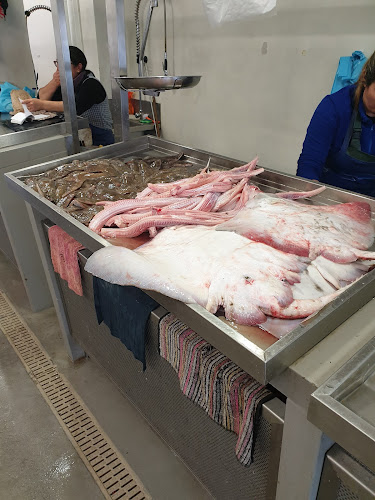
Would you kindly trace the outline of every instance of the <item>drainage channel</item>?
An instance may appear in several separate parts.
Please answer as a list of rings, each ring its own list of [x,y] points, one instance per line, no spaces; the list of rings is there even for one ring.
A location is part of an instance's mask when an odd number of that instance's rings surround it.
[[[105,498],[113,500],[150,500],[151,498],[135,474],[105,433],[101,429],[98,423],[69,383],[58,371],[54,364],[33,333],[23,321],[7,298],[4,293],[0,292],[0,328],[12,346],[62,427],[101,490]]]

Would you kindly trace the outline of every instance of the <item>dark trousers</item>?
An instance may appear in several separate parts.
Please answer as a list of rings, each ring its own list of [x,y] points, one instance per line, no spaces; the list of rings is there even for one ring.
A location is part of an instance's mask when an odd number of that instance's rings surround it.
[[[92,132],[93,145],[96,146],[104,146],[112,144],[115,142],[114,137],[112,130],[100,128],[92,125],[90,123],[90,128]]]

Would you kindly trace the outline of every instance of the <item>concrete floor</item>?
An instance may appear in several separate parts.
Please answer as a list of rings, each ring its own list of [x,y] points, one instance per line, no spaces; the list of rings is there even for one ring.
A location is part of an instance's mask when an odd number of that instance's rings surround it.
[[[64,500],[96,500],[104,497],[76,452],[5,337],[0,331],[0,497],[9,500],[41,500],[45,499]],[[69,381],[92,412],[104,430],[123,455],[154,499],[167,500],[213,499],[184,465],[150,427],[146,421],[93,361],[89,358],[72,365],[65,352],[60,331],[54,309],[49,309],[35,314],[30,310],[21,279],[17,270],[0,251],[0,289],[6,292],[13,304],[42,344],[59,370]]]

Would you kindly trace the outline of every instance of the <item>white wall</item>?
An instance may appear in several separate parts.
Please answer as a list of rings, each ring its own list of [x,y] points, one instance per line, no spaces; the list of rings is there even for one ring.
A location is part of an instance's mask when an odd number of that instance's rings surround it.
[[[167,0],[168,44],[170,74],[202,75],[201,83],[196,88],[168,92],[157,99],[161,102],[163,136],[168,140],[248,161],[258,153],[262,165],[294,174],[308,123],[317,104],[330,91],[340,56],[349,55],[355,50],[362,50],[368,57],[375,48],[375,1],[368,0],[278,0],[277,15],[258,17],[235,24],[211,28],[204,12],[202,0]],[[151,49],[146,50],[154,74],[161,74],[161,64],[164,50],[163,37],[163,0],[154,13],[149,39]],[[135,34],[133,16],[135,0],[125,0],[127,26],[129,74],[136,75],[135,52]]]
[[[109,56],[108,52],[105,10],[105,2],[101,0],[65,0],[65,7],[69,44],[79,47],[85,54],[88,61],[88,66],[102,82],[108,93],[110,93]],[[56,49],[52,18],[52,14],[44,10],[33,11],[28,20],[28,27],[31,49],[36,70],[39,76],[39,88],[43,86],[50,81],[55,70],[53,62],[56,58]],[[38,4],[50,6],[50,0],[23,0],[25,10]]]
[[[0,82],[8,81],[21,88],[27,86],[31,88],[35,86],[34,74],[27,32],[23,5],[21,1],[9,2],[6,19],[0,19]]]
[[[88,67],[102,83],[109,97],[111,96],[111,87],[110,72],[109,55],[107,33],[105,0],[80,0],[79,3],[81,29],[83,47],[81,47],[85,54],[88,62]]]
[[[36,73],[38,74],[38,84],[39,88],[44,86],[50,81],[55,70],[53,62],[56,58],[56,54],[55,41],[53,29],[52,17],[52,13],[43,9],[32,12],[27,20],[27,25],[29,36],[31,50]],[[50,0],[34,1],[36,0],[23,0],[25,11],[36,5],[46,5],[50,7]],[[19,1],[13,3],[22,3]]]

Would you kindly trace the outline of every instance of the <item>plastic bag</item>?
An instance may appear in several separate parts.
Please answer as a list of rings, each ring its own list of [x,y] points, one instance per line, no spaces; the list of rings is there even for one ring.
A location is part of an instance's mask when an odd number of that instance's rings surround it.
[[[13,90],[18,90],[18,87],[17,87],[7,82],[4,83],[0,85],[1,90],[0,95],[0,112],[4,113],[8,113],[12,111],[13,109],[10,93]]]
[[[207,16],[211,24],[217,25],[229,22],[242,20],[249,17],[262,15],[267,13],[276,7],[276,0],[203,0],[203,2]]]
[[[13,107],[10,94],[12,90],[19,90],[19,88],[8,82],[4,82],[6,83],[0,84],[0,113],[8,113],[13,111]],[[29,93],[31,97],[35,97],[35,91],[27,87],[22,88]]]
[[[333,85],[331,90],[331,94],[337,91],[346,86],[356,83],[359,77],[363,67],[366,61],[365,55],[360,51],[354,51],[351,56],[342,57],[340,58],[338,68],[335,77]]]

